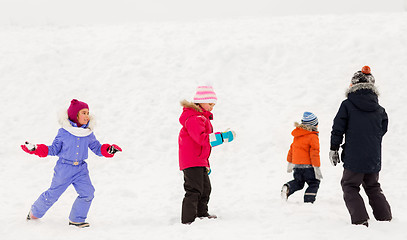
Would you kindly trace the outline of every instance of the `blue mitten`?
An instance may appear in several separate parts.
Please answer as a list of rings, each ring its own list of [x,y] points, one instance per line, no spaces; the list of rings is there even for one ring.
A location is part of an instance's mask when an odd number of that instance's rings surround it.
[[[213,147],[220,145],[225,142],[229,142],[233,141],[236,135],[234,131],[228,130],[225,132],[218,132],[209,134],[209,137],[210,145]]]
[[[226,129],[226,131],[222,133],[222,137],[224,142],[229,142],[233,141],[236,135],[237,134],[233,131],[228,129],[227,131]]]
[[[222,144],[223,142],[222,133],[218,132],[214,133],[209,134],[209,139],[211,147],[214,147]]]

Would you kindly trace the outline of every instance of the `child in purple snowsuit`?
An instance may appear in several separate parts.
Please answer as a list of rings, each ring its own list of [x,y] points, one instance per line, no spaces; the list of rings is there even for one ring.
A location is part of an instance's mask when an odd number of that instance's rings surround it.
[[[90,224],[85,222],[95,191],[90,179],[86,161],[88,157],[88,147],[97,155],[112,158],[117,151],[121,151],[121,148],[116,145],[100,144],[93,132],[92,119],[89,115],[89,108],[86,103],[73,99],[66,113],[59,121],[62,127],[59,129],[58,133],[50,147],[43,144],[32,145],[27,143],[21,146],[25,152],[36,155],[40,157],[53,156],[60,157],[54,169],[54,174],[50,188],[41,194],[32,206],[26,220],[42,218],[47,211],[58,199],[67,188],[72,184],[79,195],[75,201],[72,207],[69,218],[69,225],[74,225],[80,227],[88,227]]]

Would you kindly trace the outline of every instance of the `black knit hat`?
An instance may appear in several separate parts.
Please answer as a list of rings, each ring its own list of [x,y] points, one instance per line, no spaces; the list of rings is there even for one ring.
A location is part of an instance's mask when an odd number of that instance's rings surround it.
[[[373,84],[375,83],[375,79],[371,73],[370,67],[368,66],[364,66],[361,71],[357,71],[353,76],[351,80],[352,85],[354,85],[360,83],[369,83]]]

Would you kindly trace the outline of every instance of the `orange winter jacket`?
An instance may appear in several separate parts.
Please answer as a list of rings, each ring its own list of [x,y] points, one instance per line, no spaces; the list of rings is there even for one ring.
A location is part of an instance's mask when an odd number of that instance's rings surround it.
[[[306,125],[295,123],[296,128],[292,132],[294,139],[287,156],[287,161],[294,164],[298,164],[311,165],[315,167],[320,167],[320,154],[319,156],[320,149],[319,142],[318,131],[313,131],[311,127]]]

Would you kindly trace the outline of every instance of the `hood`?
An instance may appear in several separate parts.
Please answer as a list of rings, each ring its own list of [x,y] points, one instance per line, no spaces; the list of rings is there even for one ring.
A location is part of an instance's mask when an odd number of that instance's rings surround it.
[[[297,122],[295,122],[294,125],[296,128],[291,132],[292,136],[297,137],[306,135],[311,134],[318,134],[318,132],[317,127],[308,125],[300,124]]]
[[[380,106],[378,102],[378,97],[379,93],[377,89],[373,84],[369,83],[361,83],[352,86],[347,90],[346,95],[351,103],[359,109],[366,112],[369,112],[377,110]]]
[[[186,101],[188,100],[185,100],[181,101],[181,106],[183,107],[183,111],[179,119],[179,121],[183,127],[185,123],[188,118],[192,116],[198,115],[202,115],[209,119],[209,120],[213,120],[213,116],[212,113],[205,110],[200,107],[194,103],[190,102]]]
[[[69,132],[70,133],[75,136],[82,137],[88,136],[92,133],[95,126],[95,119],[93,115],[90,115],[90,119],[87,125],[83,125],[82,127],[77,127],[76,124],[69,120],[67,111],[65,110],[60,112],[58,121],[62,128]]]

